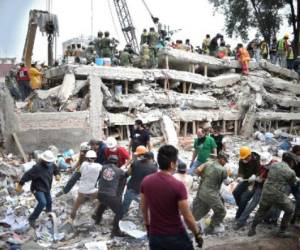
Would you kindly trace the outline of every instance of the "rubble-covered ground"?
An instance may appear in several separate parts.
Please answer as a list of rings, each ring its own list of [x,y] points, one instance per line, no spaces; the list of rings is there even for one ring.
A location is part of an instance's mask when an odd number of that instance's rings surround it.
[[[55,195],[67,181],[71,174],[66,172],[62,174],[63,179],[59,182],[54,182],[52,190],[53,204],[53,211],[56,215],[54,227],[46,215],[40,216],[39,221],[40,227],[35,230],[29,228],[27,221],[27,217],[32,211],[36,203],[34,197],[29,190],[30,184],[26,183],[23,194],[16,194],[14,190],[14,183],[26,169],[32,165],[32,162],[22,165],[19,160],[10,155],[4,155],[0,162],[0,172],[1,176],[0,189],[0,249],[7,249],[8,243],[13,244],[20,244],[24,250],[43,249],[107,249],[98,244],[98,248],[92,248],[93,243],[103,243],[109,249],[136,250],[148,249],[148,244],[146,238],[138,239],[128,236],[124,238],[110,238],[111,226],[114,214],[110,211],[106,211],[100,226],[95,226],[91,216],[96,206],[96,202],[87,202],[79,209],[76,220],[71,224],[68,219],[77,191],[76,185],[71,192],[58,198]],[[293,247],[296,243],[296,239],[289,239],[279,240],[274,236],[278,227],[267,225],[258,226],[257,235],[251,238],[247,237],[247,227],[237,232],[233,230],[234,218],[236,210],[231,193],[232,187],[226,187],[224,186],[221,193],[226,202],[227,213],[226,218],[224,223],[225,231],[211,236],[204,236],[205,242],[205,249],[283,249],[281,244],[289,244],[289,249],[298,249]],[[231,169],[234,174],[236,174],[239,149],[240,145],[248,145],[254,150],[258,152],[269,151],[275,155],[280,153],[281,144],[287,140],[288,134],[282,133],[281,134],[277,131],[272,139],[265,139],[263,134],[254,134],[258,139],[253,138],[246,140],[240,137],[227,137],[226,144],[227,151],[230,155],[230,161],[226,167]],[[137,203],[133,202],[128,216],[122,220],[132,222],[136,225],[138,230],[144,231],[142,220]],[[180,138],[180,146],[181,144],[180,156],[187,164],[191,158],[191,153],[192,137]],[[194,198],[197,188],[198,181],[195,177],[193,191],[190,195]],[[160,138],[152,138],[156,149],[160,146]],[[122,141],[123,146],[129,143],[126,141]],[[205,219],[198,223],[203,226]]]

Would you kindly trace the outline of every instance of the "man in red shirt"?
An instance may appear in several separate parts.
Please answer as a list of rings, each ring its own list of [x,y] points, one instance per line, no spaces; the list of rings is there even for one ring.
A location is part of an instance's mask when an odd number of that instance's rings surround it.
[[[21,63],[20,66],[20,68],[17,73],[17,80],[21,94],[23,102],[29,94],[30,94],[32,90],[30,86],[30,81],[28,73],[28,68],[24,66],[26,65],[23,63]]]
[[[108,137],[106,143],[107,147],[104,152],[105,157],[106,161],[111,155],[114,155],[118,157],[118,160],[117,165],[119,168],[123,166],[128,164],[130,159],[130,155],[129,153],[124,147],[118,146],[116,139],[113,137]]]
[[[175,179],[172,175],[176,170],[178,157],[178,150],[174,147],[170,145],[164,145],[159,149],[157,159],[159,167],[161,171],[147,176],[144,179],[141,185],[141,206],[144,218],[144,222],[148,232],[150,250],[164,250],[168,249],[177,250],[193,250],[194,248],[192,242],[188,236],[181,219],[181,214],[185,222],[194,235],[199,247],[202,248],[203,240],[199,228],[189,208],[187,192],[183,183]]]

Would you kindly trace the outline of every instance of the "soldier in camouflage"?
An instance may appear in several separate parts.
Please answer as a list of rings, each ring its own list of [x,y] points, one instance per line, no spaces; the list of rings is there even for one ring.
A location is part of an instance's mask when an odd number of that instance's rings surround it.
[[[155,30],[154,28],[150,28],[150,31],[148,35],[149,52],[151,64],[151,67],[155,67],[157,64],[157,50],[156,45],[158,44],[159,40],[159,35]]]
[[[111,45],[112,41],[109,36],[110,36],[109,32],[107,30],[104,34],[105,37],[103,38],[101,43],[102,53],[102,57],[111,58],[112,56],[112,50]]]
[[[221,151],[218,155],[216,161],[210,161],[202,165],[196,169],[196,173],[201,176],[201,181],[198,190],[197,194],[193,202],[193,215],[197,221],[204,217],[211,209],[214,211],[214,215],[212,216],[210,224],[206,230],[206,234],[213,233],[215,226],[220,225],[225,217],[226,211],[220,195],[220,189],[223,181],[227,180],[227,171],[223,166],[227,163],[228,159],[228,155]]]
[[[286,230],[291,220],[293,215],[294,207],[292,200],[288,197],[291,191],[291,188],[296,185],[297,181],[296,175],[293,169],[298,163],[298,158],[292,153],[288,152],[283,154],[282,161],[283,162],[274,164],[270,169],[269,173],[263,188],[261,200],[259,204],[259,208],[255,215],[252,225],[248,233],[248,236],[254,236],[256,233],[256,228],[258,224],[262,221],[268,212],[272,207],[277,208],[284,211],[284,216],[283,216],[278,234],[279,237],[286,237]]]
[[[102,44],[103,36],[103,32],[99,31],[98,34],[97,38],[94,41],[95,50],[97,55],[97,57],[103,57],[102,54]]]

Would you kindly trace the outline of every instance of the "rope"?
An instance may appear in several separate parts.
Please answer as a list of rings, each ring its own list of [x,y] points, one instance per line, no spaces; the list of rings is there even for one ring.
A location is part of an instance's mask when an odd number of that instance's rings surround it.
[[[111,5],[110,0],[107,0],[109,8],[110,13],[112,20],[112,21],[114,28],[115,31],[118,39],[120,42],[120,37],[117,26],[115,22],[115,21]]]

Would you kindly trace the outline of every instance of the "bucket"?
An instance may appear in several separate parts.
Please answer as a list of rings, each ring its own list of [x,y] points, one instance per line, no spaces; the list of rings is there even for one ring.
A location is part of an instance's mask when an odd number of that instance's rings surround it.
[[[103,65],[106,66],[111,66],[111,58],[103,58],[103,62],[104,60]]]
[[[105,65],[104,64],[104,58],[96,58],[95,61],[96,65],[101,66]]]

